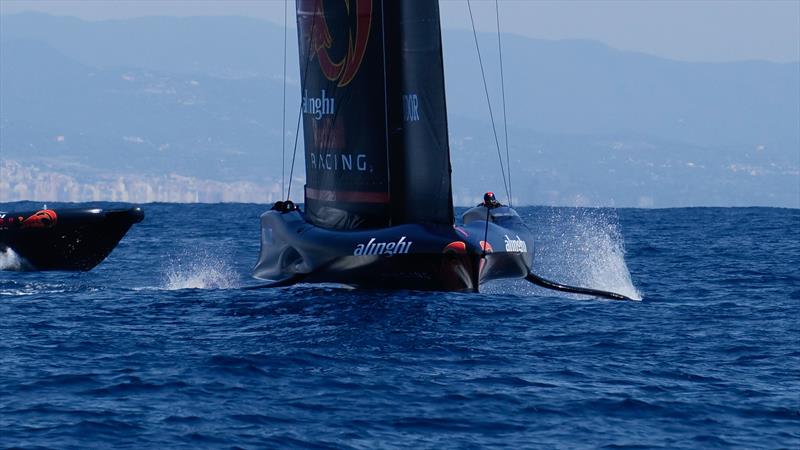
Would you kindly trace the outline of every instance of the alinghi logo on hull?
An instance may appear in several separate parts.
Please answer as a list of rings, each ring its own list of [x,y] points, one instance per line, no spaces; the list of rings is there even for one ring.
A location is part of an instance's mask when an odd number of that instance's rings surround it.
[[[375,242],[376,238],[371,238],[367,244],[358,244],[355,249],[353,255],[357,256],[376,255],[385,255],[404,254],[408,253],[412,244],[412,241],[405,241],[406,237],[402,236],[397,242]]]
[[[527,246],[524,240],[522,240],[517,234],[515,239],[509,238],[509,235],[504,235],[505,248],[507,252],[516,252],[527,253]]]

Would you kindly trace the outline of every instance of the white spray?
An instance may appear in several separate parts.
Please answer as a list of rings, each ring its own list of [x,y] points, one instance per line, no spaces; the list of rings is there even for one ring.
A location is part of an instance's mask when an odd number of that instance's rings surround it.
[[[624,241],[619,229],[616,211],[604,209],[584,209],[560,208],[552,210],[552,214],[541,222],[537,240],[539,244],[534,265],[534,272],[540,274],[546,278],[572,285],[620,293],[633,299],[641,300],[642,295],[634,286],[625,261]]]
[[[23,266],[23,261],[13,250],[9,248],[5,248],[4,250],[0,250],[0,270],[7,271],[17,271],[22,270]]]
[[[163,288],[167,290],[194,289],[233,289],[239,286],[239,276],[229,264],[216,254],[205,250],[184,251],[180,256],[173,256],[164,270],[164,277]]]

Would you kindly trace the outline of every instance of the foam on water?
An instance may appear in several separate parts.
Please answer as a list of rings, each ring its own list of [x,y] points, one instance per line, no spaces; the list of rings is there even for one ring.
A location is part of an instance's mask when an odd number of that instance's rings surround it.
[[[239,287],[239,276],[229,263],[215,253],[208,251],[200,250],[187,252],[170,260],[164,272],[163,288],[167,290],[196,289],[234,289]]]
[[[79,283],[52,282],[39,280],[4,280],[0,282],[0,296],[6,296],[17,297],[39,295],[71,293],[78,291],[95,291],[95,289],[87,288]]]

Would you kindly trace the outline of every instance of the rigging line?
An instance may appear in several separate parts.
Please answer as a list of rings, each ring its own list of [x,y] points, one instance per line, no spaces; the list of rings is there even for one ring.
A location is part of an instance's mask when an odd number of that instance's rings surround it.
[[[481,246],[482,247],[482,251],[481,258],[484,258],[486,254],[486,250],[488,246],[487,237],[488,239],[488,231],[490,216],[490,212],[491,210],[488,205],[486,206],[487,212],[485,230],[485,232],[483,242]]]
[[[495,141],[505,190],[510,203],[510,193],[506,179],[505,170],[502,158],[499,141],[496,129],[487,83],[481,54],[471,6],[470,0],[467,0],[471,24],[480,66],[487,103]]]
[[[290,198],[291,191],[298,144],[299,138],[299,131],[303,110],[302,106],[303,96],[301,93],[301,98],[299,106],[295,135],[294,146],[286,199],[288,201]],[[308,74],[309,67],[314,55],[312,53],[312,42],[316,25],[317,23],[316,10],[312,14],[312,24],[309,35],[307,55],[307,59],[305,63],[305,67],[301,76],[301,86],[303,86]],[[300,27],[298,23],[298,31],[300,34]]]
[[[499,14],[499,0],[495,0],[498,44],[498,50],[500,67],[502,100],[505,141],[506,159],[508,176],[509,206],[513,206],[511,169],[510,164],[509,148],[506,105],[506,100],[504,82],[504,68],[502,52],[501,33]]]
[[[287,202],[290,198],[291,191],[292,185],[293,173],[295,165],[298,141],[300,124],[302,116],[302,107],[298,115],[296,128],[295,133],[295,139],[290,172],[289,183],[286,198]]]
[[[281,196],[283,197],[286,191],[285,188],[285,156],[286,124],[286,95],[287,61],[287,43],[288,45],[287,37],[288,21],[287,17],[288,11],[288,0],[284,0],[284,37],[283,60],[283,98],[282,121],[282,161],[281,170],[282,174],[281,183]]]
[[[389,128],[388,94],[386,64],[386,35],[385,30],[386,26],[385,17],[385,5],[383,0],[381,0],[381,30],[382,52],[383,77],[384,99],[384,115],[386,151],[387,163],[391,160],[390,155]],[[386,169],[388,190],[391,196],[393,190],[392,187],[392,181],[391,170]],[[390,218],[390,225],[393,220],[395,215],[392,211]]]

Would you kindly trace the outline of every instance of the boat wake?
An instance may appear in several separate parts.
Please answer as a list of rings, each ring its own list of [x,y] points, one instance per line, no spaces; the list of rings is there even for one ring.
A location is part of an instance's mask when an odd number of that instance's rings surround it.
[[[239,276],[233,268],[224,260],[208,251],[195,251],[185,253],[171,261],[164,271],[164,280],[161,288],[168,290],[197,289],[235,289],[239,287]]]

